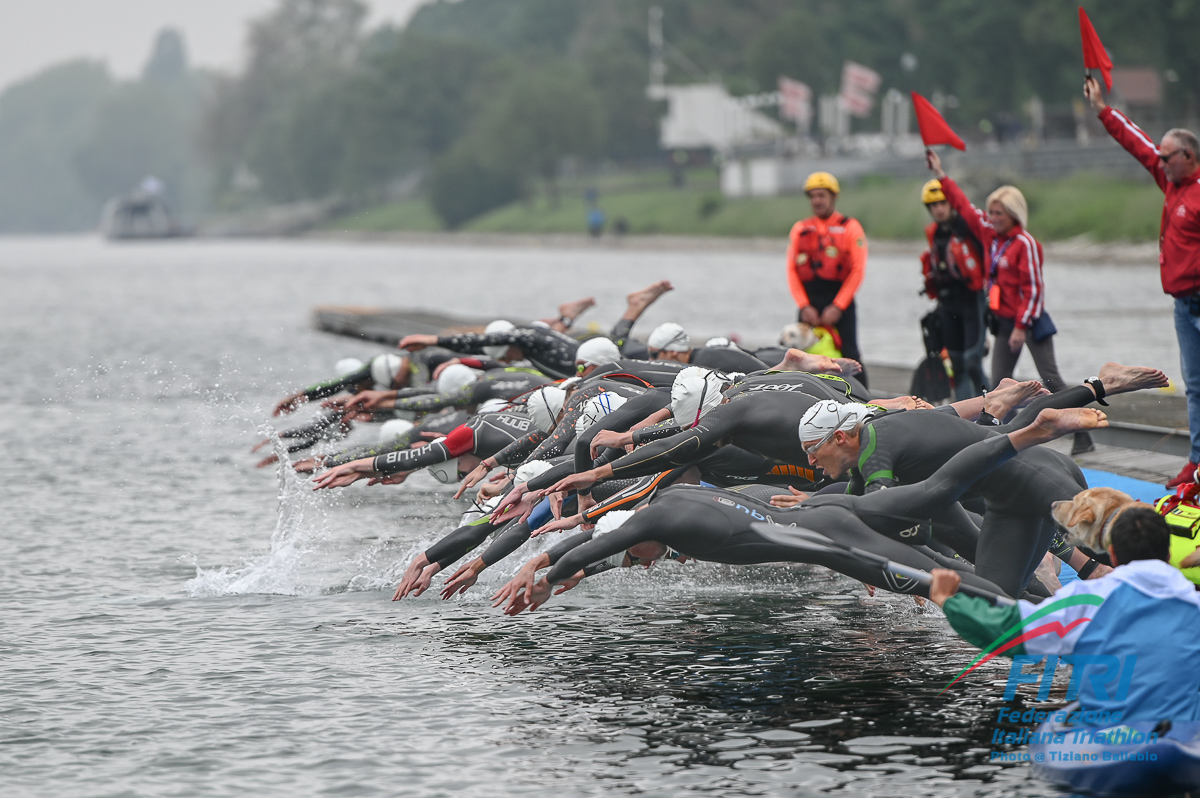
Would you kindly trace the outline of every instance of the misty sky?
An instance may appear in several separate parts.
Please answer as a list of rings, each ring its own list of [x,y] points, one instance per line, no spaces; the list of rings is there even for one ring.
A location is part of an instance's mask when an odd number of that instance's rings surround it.
[[[161,28],[172,25],[183,32],[192,64],[232,70],[240,66],[247,21],[271,10],[278,0],[0,0],[3,22],[0,26],[0,89],[52,64],[82,56],[104,60],[118,77],[130,77],[139,73],[149,54],[154,37]],[[386,20],[403,23],[424,0],[365,0],[372,10],[371,25]]]

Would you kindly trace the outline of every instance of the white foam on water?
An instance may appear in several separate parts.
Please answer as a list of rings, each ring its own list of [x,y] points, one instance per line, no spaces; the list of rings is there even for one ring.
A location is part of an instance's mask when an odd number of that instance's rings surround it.
[[[323,495],[313,490],[310,482],[291,467],[286,445],[273,427],[267,425],[264,430],[272,442],[273,450],[279,461],[277,472],[279,477],[278,516],[268,551],[261,556],[248,559],[239,567],[197,568],[197,576],[185,583],[185,591],[192,597],[251,594],[310,595],[323,592],[323,588],[309,578],[308,562],[321,552],[325,536],[327,515]]]

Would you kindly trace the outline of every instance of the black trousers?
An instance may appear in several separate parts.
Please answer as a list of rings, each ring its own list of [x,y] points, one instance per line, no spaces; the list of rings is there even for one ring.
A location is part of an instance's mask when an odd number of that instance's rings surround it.
[[[843,313],[835,328],[842,341],[841,350],[843,356],[863,363],[857,340],[857,324],[856,301],[852,301]],[[803,284],[813,308],[820,312],[831,304],[842,286],[842,282],[818,279]],[[863,371],[856,377],[864,386],[868,386],[867,373],[864,366]]]

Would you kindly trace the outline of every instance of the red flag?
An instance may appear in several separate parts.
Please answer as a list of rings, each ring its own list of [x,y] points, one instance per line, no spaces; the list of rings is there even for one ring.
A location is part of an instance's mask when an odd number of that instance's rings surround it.
[[[1111,92],[1112,86],[1111,70],[1114,66],[1083,7],[1079,7],[1079,19],[1084,63],[1087,70],[1099,69],[1101,73],[1107,91]]]
[[[938,144],[947,144],[959,150],[966,150],[965,143],[951,128],[933,105],[922,96],[914,91],[911,94],[915,113],[922,140],[927,147]]]

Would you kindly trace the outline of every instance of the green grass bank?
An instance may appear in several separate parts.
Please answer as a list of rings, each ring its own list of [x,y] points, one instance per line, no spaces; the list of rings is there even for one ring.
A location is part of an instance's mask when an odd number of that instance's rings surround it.
[[[610,228],[618,217],[626,219],[629,233],[637,235],[751,236],[758,237],[785,236],[797,219],[808,214],[808,205],[803,195],[734,199],[722,197],[712,170],[695,171],[682,188],[671,188],[666,173],[612,176],[587,182],[564,181],[555,205],[543,194],[499,208],[461,227],[466,232],[541,234],[586,232],[585,187],[595,187]],[[1163,194],[1149,181],[1119,180],[1093,174],[1081,174],[1058,180],[1027,179],[1017,182],[1030,203],[1030,230],[1044,242],[1086,235],[1097,241],[1151,241],[1157,238]],[[918,198],[922,179],[867,178],[843,188],[838,209],[859,219],[870,238],[921,239],[928,216]],[[328,223],[327,230],[376,233],[440,231],[444,227],[426,200],[418,198],[361,210]],[[979,203],[998,182],[979,179],[965,182],[969,194]]]

